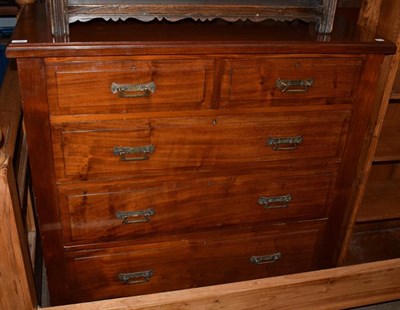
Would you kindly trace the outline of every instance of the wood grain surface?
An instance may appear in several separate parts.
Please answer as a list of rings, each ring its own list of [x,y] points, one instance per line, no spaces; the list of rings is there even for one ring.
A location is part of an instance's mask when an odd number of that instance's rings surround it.
[[[388,301],[400,298],[400,284],[397,280],[400,276],[400,259],[351,266],[285,276],[200,288],[126,298],[57,307],[53,310],[80,310],[111,309],[115,310],[136,309],[144,310],[157,309],[199,309],[203,308],[212,309],[293,309],[294,304],[297,309],[342,309]]]

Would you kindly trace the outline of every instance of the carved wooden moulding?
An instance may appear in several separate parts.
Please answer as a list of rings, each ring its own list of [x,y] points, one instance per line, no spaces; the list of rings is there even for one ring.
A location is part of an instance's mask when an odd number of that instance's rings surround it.
[[[281,21],[288,21],[296,19],[316,23],[316,30],[320,33],[331,33],[336,9],[337,0],[48,0],[53,35],[67,35],[69,31],[69,24],[78,21],[88,21],[95,18],[101,18],[107,20],[125,20],[129,18],[134,18],[145,22],[164,19],[172,22],[187,18],[204,21],[218,18],[228,21],[249,20],[257,22],[269,19]]]

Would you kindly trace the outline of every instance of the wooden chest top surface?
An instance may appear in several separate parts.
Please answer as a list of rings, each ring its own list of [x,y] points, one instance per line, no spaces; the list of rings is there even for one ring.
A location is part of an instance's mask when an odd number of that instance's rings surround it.
[[[329,35],[317,34],[311,25],[296,21],[291,23],[280,23],[269,21],[257,23],[249,22],[230,23],[219,20],[205,22],[186,20],[173,23],[165,21],[155,21],[146,23],[133,20],[128,20],[124,22],[108,22],[97,20],[86,23],[74,23],[70,25],[70,35],[65,37],[53,37],[47,21],[46,9],[42,4],[25,6],[21,13],[18,23],[7,51],[7,56],[12,58],[46,56],[86,56],[152,54],[205,54],[212,53],[225,54],[230,53],[262,54],[282,53],[282,49],[289,54],[302,53],[361,53],[377,53],[392,54],[395,50],[395,45],[357,26],[351,21],[338,14],[333,32]]]

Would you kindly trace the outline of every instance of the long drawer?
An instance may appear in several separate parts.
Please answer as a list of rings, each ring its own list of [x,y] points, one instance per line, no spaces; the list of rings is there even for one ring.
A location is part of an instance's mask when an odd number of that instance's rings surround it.
[[[187,59],[143,59],[117,58],[110,59],[83,59],[75,58],[63,63],[58,59],[47,59],[48,91],[50,112],[54,115],[65,114],[121,113],[132,112],[165,111],[197,110],[210,107],[213,94],[214,60]]]
[[[330,204],[330,192],[335,180],[335,174],[318,172],[299,175],[295,175],[295,171],[278,173],[280,172],[253,175],[236,175],[213,177],[200,177],[195,175],[180,177],[151,179],[140,181],[127,180],[110,183],[81,183],[75,188],[61,187],[59,198],[63,221],[64,239],[66,244],[93,243],[133,239],[139,237],[150,237],[160,234],[195,231],[226,226],[260,223],[269,223],[316,219],[324,217]]]
[[[68,253],[68,273],[70,280],[71,295],[75,302],[99,299],[143,294],[252,279],[311,270],[317,267],[314,258],[320,248],[320,244],[324,221],[305,223],[291,227],[277,227],[268,231],[231,232],[200,234],[164,243],[160,243]]]
[[[273,113],[240,116],[230,115],[210,117],[190,117],[128,120],[55,124],[52,131],[57,181],[74,180],[84,180],[100,178],[116,178],[129,174],[144,174],[148,175],[166,171],[207,169],[218,166],[231,167],[237,165],[253,164],[277,161],[323,158],[327,160],[340,160],[346,139],[352,111],[344,110],[324,111]]]
[[[261,59],[234,59],[224,61],[221,91],[220,107],[224,108],[241,107],[292,106],[301,105],[343,103],[351,103],[355,96],[363,65],[363,58],[340,58],[326,57],[304,58],[276,57]]]

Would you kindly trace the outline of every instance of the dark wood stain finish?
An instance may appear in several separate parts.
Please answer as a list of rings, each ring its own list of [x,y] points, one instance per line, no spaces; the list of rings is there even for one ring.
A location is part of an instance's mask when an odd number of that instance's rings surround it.
[[[324,227],[324,221],[316,221],[294,225],[290,227],[279,225],[265,230],[261,228],[255,231],[249,230],[243,230],[227,231],[222,234],[199,233],[195,235],[189,235],[183,240],[176,240],[168,242],[139,245],[132,245],[123,247],[68,253],[71,283],[73,283],[73,292],[75,300],[100,299],[152,293],[157,292],[225,283],[228,277],[232,281],[241,281],[247,279],[252,279],[315,269],[317,264],[314,260],[315,253],[321,249],[321,241],[319,237]],[[119,280],[118,274],[139,272],[151,270],[153,274],[146,283],[127,285]],[[276,261],[262,264],[256,264],[251,261],[252,256],[264,256],[271,255],[281,253]]]
[[[345,22],[339,15],[331,36],[322,36],[304,23],[198,22],[185,20],[172,23],[164,21],[145,23],[133,21],[111,23],[102,21],[70,24],[70,36],[63,40],[51,36],[43,5],[24,7],[14,35],[13,41],[7,49],[8,56],[17,58],[32,170],[51,294],[53,304],[59,304],[171,290],[251,279],[335,266],[352,209],[360,170],[365,160],[364,152],[371,135],[370,129],[373,125],[374,91],[384,55],[394,52],[395,46],[387,41],[377,42],[374,35]],[[124,84],[155,82],[155,90],[144,97],[123,98],[112,92],[112,82]],[[117,275],[149,270],[154,274],[147,280],[142,275],[134,279],[146,283],[123,284]],[[150,153],[115,155],[115,147],[155,147]],[[279,80],[292,81],[287,93],[278,88]],[[251,264],[251,256],[263,256],[267,264]],[[261,197],[273,198],[267,207],[259,203]],[[118,212],[131,212],[126,219],[117,217]],[[143,158],[138,161],[125,161],[135,157]],[[146,94],[143,89],[133,94]],[[280,139],[278,147],[272,142]],[[288,202],[278,200],[290,197]]]

